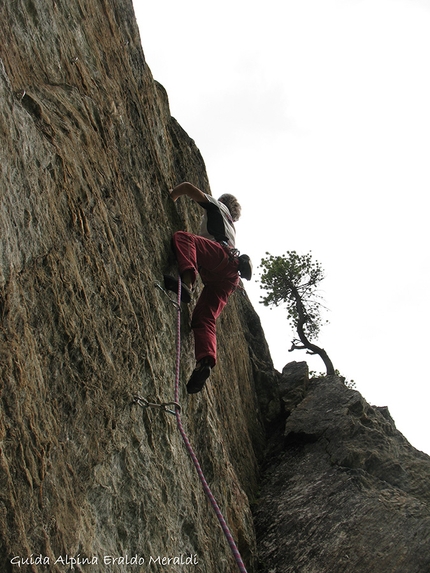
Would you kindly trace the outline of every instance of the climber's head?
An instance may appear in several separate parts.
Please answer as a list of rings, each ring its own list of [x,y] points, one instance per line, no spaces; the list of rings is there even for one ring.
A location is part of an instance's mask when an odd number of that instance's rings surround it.
[[[229,210],[232,218],[234,222],[238,221],[241,215],[241,207],[237,200],[233,195],[227,193],[219,197],[218,201],[224,204]]]

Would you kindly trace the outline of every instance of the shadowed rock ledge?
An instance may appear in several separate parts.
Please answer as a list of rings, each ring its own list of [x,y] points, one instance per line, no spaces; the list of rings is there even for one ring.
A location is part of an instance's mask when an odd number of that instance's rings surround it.
[[[137,393],[157,403],[173,400],[176,344],[176,310],[157,285],[166,269],[175,269],[169,240],[176,229],[197,230],[200,214],[197,208],[183,201],[173,204],[167,190],[179,181],[190,180],[209,194],[210,188],[203,160],[197,146],[170,114],[166,91],[153,79],[143,54],[131,0],[87,0],[83,2],[17,0],[0,6],[0,359],[1,393],[0,426],[0,570],[7,572],[71,571],[71,559],[89,559],[73,569],[93,573],[161,571],[207,573],[232,573],[237,568],[170,414],[156,410],[142,410],[132,400]],[[183,388],[194,363],[189,308],[182,311],[181,400],[183,420],[208,481],[227,520],[249,572],[328,572],[423,573],[429,569],[429,457],[413,449],[395,428],[387,410],[372,408],[337,378],[308,381],[306,367],[290,363],[282,373],[275,372],[259,319],[242,289],[235,292],[219,321],[219,362],[204,393],[189,398]],[[193,559],[193,565],[173,561],[167,568],[157,558]],[[126,562],[136,556],[142,564]]]

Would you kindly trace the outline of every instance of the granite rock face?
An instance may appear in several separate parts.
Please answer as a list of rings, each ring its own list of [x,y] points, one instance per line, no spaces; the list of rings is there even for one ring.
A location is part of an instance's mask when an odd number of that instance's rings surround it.
[[[131,0],[90,0],[83,2],[20,0],[1,4],[0,121],[0,232],[0,369],[1,373],[0,474],[0,571],[68,571],[67,557],[93,560],[78,570],[108,572],[163,570],[163,563],[149,565],[149,558],[196,557],[193,572],[229,572],[236,566],[176,428],[175,417],[158,409],[144,410],[132,402],[136,393],[156,403],[173,400],[176,351],[176,308],[158,287],[164,271],[175,268],[170,242],[176,229],[197,230],[201,212],[184,198],[173,204],[167,189],[186,179],[210,193],[204,163],[196,145],[170,115],[166,91],[154,81],[143,54]],[[256,490],[263,435],[241,309],[250,304],[239,290],[231,299],[220,323],[220,364],[203,394],[188,398],[184,385],[194,365],[189,309],[182,312],[181,400],[183,421],[210,484],[250,571],[254,570],[256,553],[253,521],[249,500]],[[32,561],[30,557],[49,560],[48,569]],[[146,562],[140,566],[125,563],[134,556]],[[169,571],[183,571],[185,566],[172,562]],[[117,561],[104,564],[104,555]]]
[[[153,78],[143,55],[131,0],[91,0],[81,1],[7,0],[0,7],[0,394],[0,571],[115,573],[157,571],[208,573],[231,573],[238,570],[179,434],[174,416],[159,409],[141,409],[133,400],[137,394],[157,404],[174,400],[177,309],[159,287],[164,271],[176,271],[170,243],[175,230],[198,230],[200,208],[183,198],[173,204],[167,189],[186,179],[210,193],[205,166],[197,146],[171,116],[166,92]],[[249,572],[352,573],[426,573],[429,569],[429,457],[413,449],[395,428],[387,410],[373,408],[336,378],[309,381],[306,363],[293,363],[276,373],[259,319],[243,290],[237,290],[218,321],[219,361],[203,393],[188,397],[184,387],[194,364],[189,308],[184,306],[181,315],[181,415],[186,430]]]

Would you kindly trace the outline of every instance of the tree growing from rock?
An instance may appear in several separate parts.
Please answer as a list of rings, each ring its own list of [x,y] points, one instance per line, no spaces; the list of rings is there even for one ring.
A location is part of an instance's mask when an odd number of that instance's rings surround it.
[[[317,288],[324,277],[324,272],[319,262],[313,260],[311,253],[299,255],[294,251],[288,251],[285,255],[275,256],[266,253],[266,257],[261,260],[260,268],[263,269],[260,280],[262,289],[266,290],[267,294],[263,297],[261,302],[266,306],[279,306],[285,304],[288,314],[290,325],[297,331],[298,339],[293,339],[290,351],[298,349],[306,349],[309,354],[319,355],[325,364],[327,375],[336,374],[333,365],[325,350],[311,341],[317,339],[322,325],[320,296],[317,292]]]

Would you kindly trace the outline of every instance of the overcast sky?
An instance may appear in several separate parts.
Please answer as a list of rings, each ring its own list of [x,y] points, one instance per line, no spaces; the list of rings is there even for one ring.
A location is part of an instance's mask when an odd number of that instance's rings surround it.
[[[417,448],[430,453],[429,411],[430,279],[428,224],[430,176],[430,0],[265,0],[219,0],[209,3],[198,0],[134,0],[145,57],[155,79],[167,89],[172,114],[195,141],[205,160],[213,196],[233,192],[242,204],[242,219],[237,223],[238,249],[251,255],[256,267],[267,250],[275,256],[294,249],[300,254],[311,251],[327,273],[321,285],[330,323],[322,329],[318,344],[325,348],[339,372],[354,382],[366,400],[377,406],[388,406],[399,430]],[[300,351],[288,352],[293,337],[283,309],[266,310],[258,301],[262,293],[256,280],[245,287],[260,316],[276,368],[281,371],[286,362],[307,360],[312,371],[323,372],[323,362]]]

